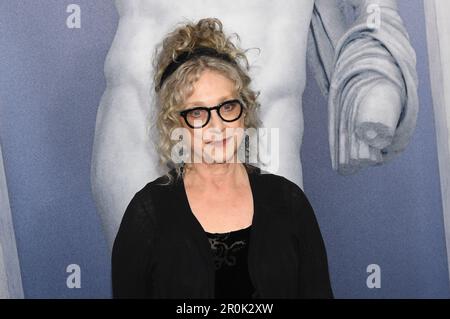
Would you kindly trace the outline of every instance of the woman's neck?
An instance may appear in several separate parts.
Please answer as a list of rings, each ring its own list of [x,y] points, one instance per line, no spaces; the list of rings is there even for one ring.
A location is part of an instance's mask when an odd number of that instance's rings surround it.
[[[241,183],[246,177],[246,167],[241,163],[215,163],[211,164],[201,163],[192,163],[187,165],[184,179],[186,184],[190,186],[210,186],[214,187],[235,186]]]

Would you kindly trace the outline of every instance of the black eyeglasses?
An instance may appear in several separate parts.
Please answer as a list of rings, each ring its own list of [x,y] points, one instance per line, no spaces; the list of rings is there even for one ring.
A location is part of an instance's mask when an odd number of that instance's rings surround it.
[[[244,107],[243,103],[238,99],[231,100],[225,101],[216,106],[210,107],[202,107],[202,106],[184,110],[179,112],[179,113],[184,119],[187,125],[192,128],[201,128],[207,125],[211,117],[211,111],[216,109],[219,116],[223,121],[228,122],[232,122],[238,120],[241,116],[243,112]]]

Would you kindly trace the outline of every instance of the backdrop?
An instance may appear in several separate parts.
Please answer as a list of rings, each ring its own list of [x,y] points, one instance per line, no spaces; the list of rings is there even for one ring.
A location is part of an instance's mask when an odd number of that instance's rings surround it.
[[[72,29],[67,27],[67,8],[73,1],[4,1],[0,1],[0,131],[6,180],[17,243],[24,292],[26,298],[109,298],[111,294],[109,253],[91,194],[90,177],[91,154],[97,108],[105,87],[103,64],[117,27],[118,17],[112,0],[76,1],[81,10],[81,27]],[[343,177],[332,171],[328,144],[327,121],[327,104],[309,72],[303,100],[305,128],[301,155],[303,168],[304,190],[315,210],[326,243],[334,292],[337,298],[415,298],[450,298],[434,120],[429,78],[423,4],[421,0],[399,0],[399,9],[417,54],[419,80],[420,111],[414,136],[405,152],[389,164],[361,171],[358,175]],[[380,267],[382,285],[378,288],[369,288],[367,267],[374,264]],[[68,265],[79,265],[79,286],[67,285]]]

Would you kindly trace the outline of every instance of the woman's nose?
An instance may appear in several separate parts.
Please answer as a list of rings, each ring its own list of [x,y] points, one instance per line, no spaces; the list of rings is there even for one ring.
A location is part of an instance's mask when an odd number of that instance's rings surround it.
[[[209,126],[211,127],[218,128],[222,128],[224,125],[223,121],[219,115],[217,109],[211,111],[211,116]]]

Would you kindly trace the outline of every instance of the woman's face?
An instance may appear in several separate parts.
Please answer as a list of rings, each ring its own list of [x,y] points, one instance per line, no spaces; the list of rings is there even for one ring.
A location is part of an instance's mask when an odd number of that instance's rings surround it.
[[[190,139],[189,142],[192,156],[190,158],[192,162],[213,163],[237,162],[237,152],[244,136],[244,123],[245,109],[242,105],[242,113],[238,112],[241,108],[238,104],[232,103],[223,105],[220,111],[223,118],[230,120],[237,119],[233,121],[225,121],[221,118],[216,110],[211,110],[209,120],[203,128],[197,128],[207,121],[207,111],[199,110],[191,112],[187,115],[189,123],[193,124],[197,123],[196,128],[190,127],[186,122],[184,118],[180,115],[180,119],[182,126],[188,130]],[[234,84],[231,80],[217,72],[207,69],[201,75],[199,79],[194,85],[193,93],[184,103],[183,110],[191,109],[195,107],[205,107],[210,108],[223,102],[240,98],[235,94]]]

